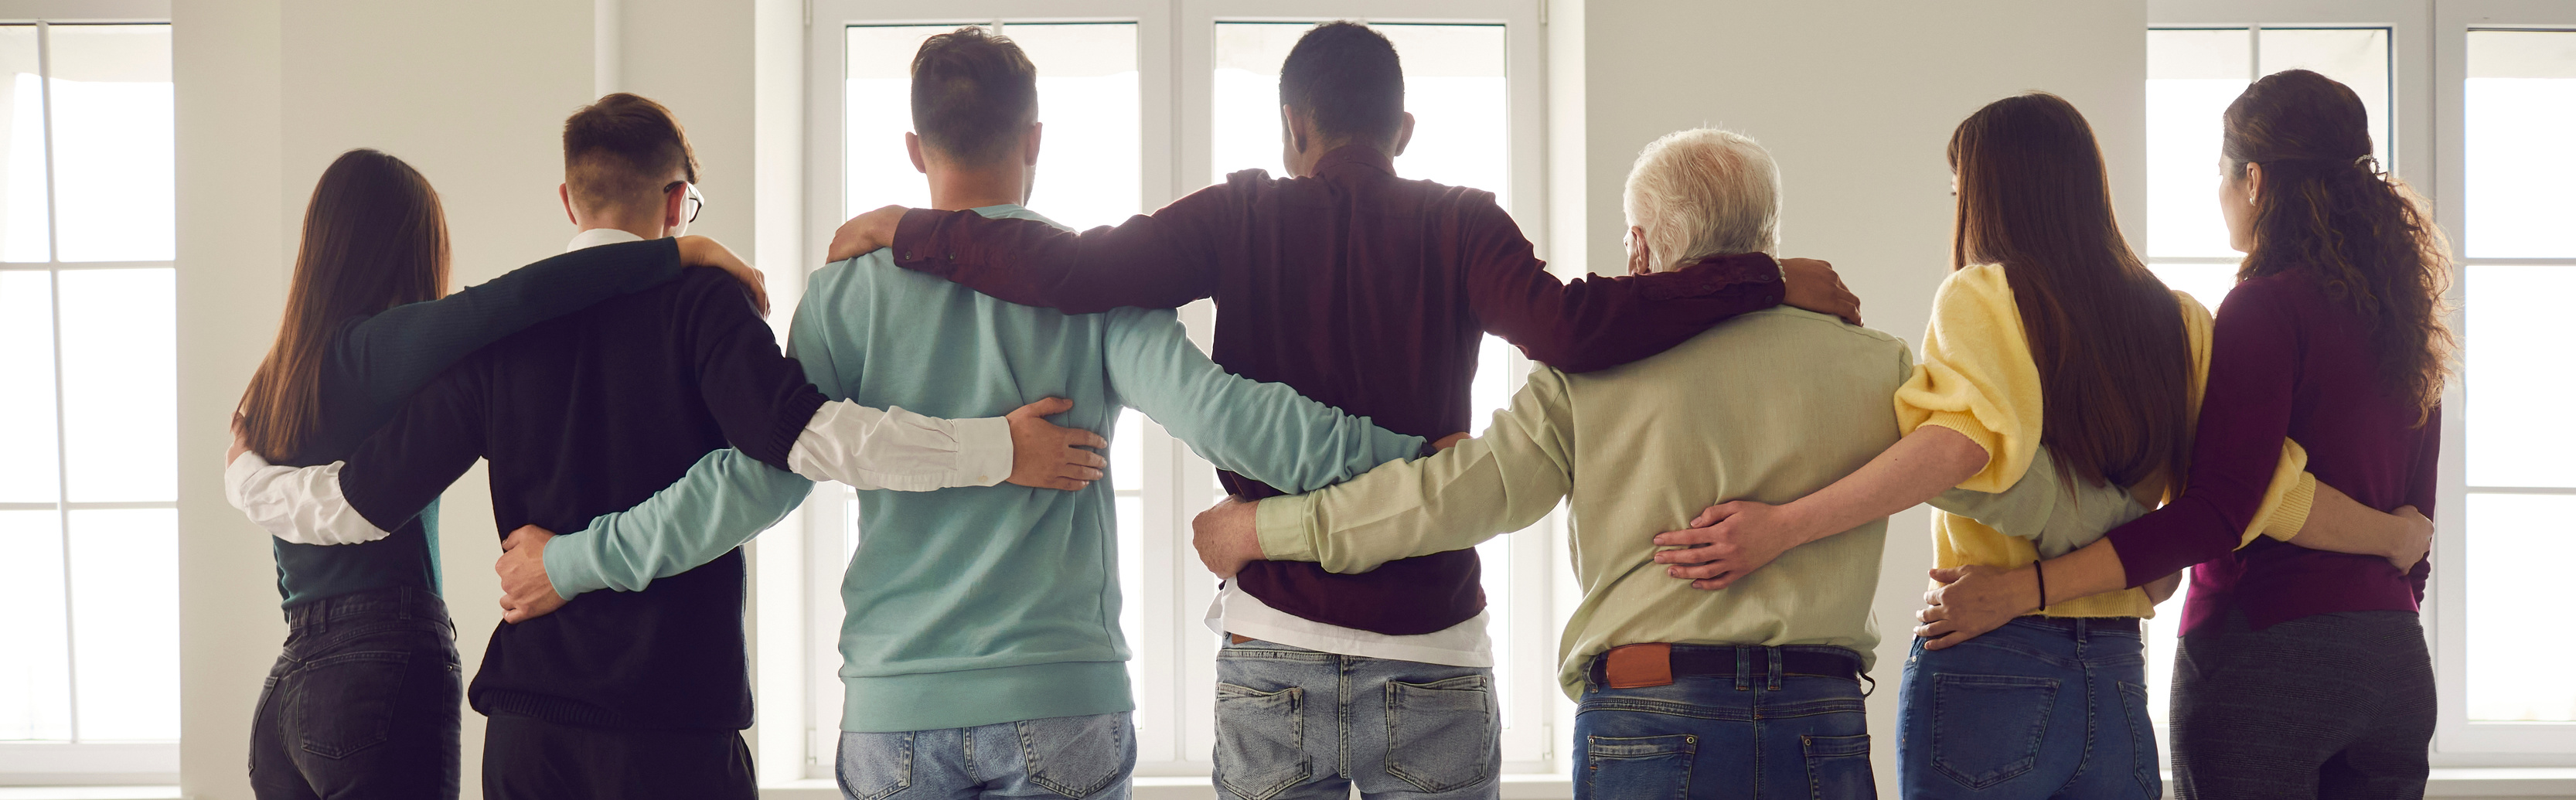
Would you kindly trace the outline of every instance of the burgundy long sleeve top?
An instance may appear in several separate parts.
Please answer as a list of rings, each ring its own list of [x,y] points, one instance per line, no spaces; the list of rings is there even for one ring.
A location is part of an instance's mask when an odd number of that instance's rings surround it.
[[[1084,314],[1121,306],[1168,308],[1211,296],[1219,307],[1212,360],[1238,375],[1287,385],[1390,430],[1434,439],[1469,428],[1471,387],[1482,333],[1498,334],[1534,359],[1574,373],[1617,366],[1662,352],[1729,317],[1779,304],[1784,289],[1776,263],[1762,255],[1724,257],[1656,276],[1557,280],[1490,192],[1396,177],[1390,156],[1355,145],[1325,154],[1312,177],[1275,179],[1260,170],[1243,171],[1146,216],[1076,234],[1030,221],[986,218],[975,213],[913,210],[900,223],[892,248],[900,266],[946,277],[999,299]],[[1475,552],[1460,550],[1388,563],[1364,575],[1336,575],[1307,562],[1254,562],[1238,576],[1239,587],[1273,608],[1310,620],[1391,635],[1423,635],[1472,619],[1484,607]],[[1221,471],[1225,489],[1248,499],[1281,494],[1267,485]]]
[[[2186,634],[2241,608],[2255,629],[2319,613],[2418,609],[2430,563],[2402,572],[2380,557],[2311,550],[2267,537],[2236,549],[2261,501],[2286,436],[2306,446],[2314,476],[2375,510],[2412,505],[2428,516],[2434,514],[2440,423],[2438,406],[2426,414],[2411,400],[2388,390],[2367,335],[2369,323],[2344,301],[2334,298],[2313,269],[2296,268],[2239,283],[2216,314],[2212,357],[2187,488],[2178,500],[2108,533],[2133,587],[2195,564],[2182,624]]]

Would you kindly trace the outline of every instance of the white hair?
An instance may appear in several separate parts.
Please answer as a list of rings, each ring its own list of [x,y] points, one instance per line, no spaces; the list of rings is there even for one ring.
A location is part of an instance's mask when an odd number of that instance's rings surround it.
[[[1709,256],[1732,253],[1773,252],[1777,246],[1779,180],[1775,164],[1767,151],[1750,137],[1714,128],[1696,128],[1671,133],[1646,146],[1637,158],[1624,186],[1623,205],[1628,224],[1641,229],[1656,272],[1668,271]]]

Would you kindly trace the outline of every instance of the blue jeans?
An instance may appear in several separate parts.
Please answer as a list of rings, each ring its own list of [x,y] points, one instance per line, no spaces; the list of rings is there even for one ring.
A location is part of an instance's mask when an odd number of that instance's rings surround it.
[[[459,657],[444,603],[429,591],[411,588],[385,588],[326,598],[286,610],[290,634],[266,681],[256,708],[250,742],[249,775],[255,796],[263,800],[307,800],[330,797],[453,799],[459,796],[462,684]]]
[[[1223,800],[1313,800],[1346,798],[1354,787],[1366,798],[1405,800],[1488,800],[1499,797],[1499,723],[1490,668],[1459,667],[1325,653],[1255,640],[1224,647],[1217,660],[1215,790]]]
[[[1099,715],[1047,718],[963,728],[887,733],[842,732],[835,773],[844,797],[853,800],[912,800],[932,798],[1051,798],[1128,800],[1137,751],[1130,711]]]
[[[1930,652],[1916,639],[1903,675],[1898,762],[1904,796],[1910,800],[1940,798],[2007,800],[2026,798],[2161,798],[2157,742],[2148,713],[2143,644],[2136,630],[2106,630],[2092,620],[2022,617],[1962,645]]]
[[[1573,725],[1576,800],[1630,800],[1634,798],[1731,798],[1844,800],[1876,797],[1862,693],[1858,681],[1807,675],[1779,675],[1765,666],[1761,676],[1748,666],[1732,676],[1675,676],[1675,683],[1654,687],[1620,689],[1588,684]],[[1846,648],[1815,646],[1788,646],[1747,650],[1826,652],[1858,656]],[[1674,652],[1736,650],[1732,647],[1674,645]]]

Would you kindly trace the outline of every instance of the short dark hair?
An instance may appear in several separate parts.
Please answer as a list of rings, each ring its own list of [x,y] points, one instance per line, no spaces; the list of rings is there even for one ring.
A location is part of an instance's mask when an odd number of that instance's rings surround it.
[[[990,34],[981,27],[969,26],[930,37],[921,45],[912,63],[911,105],[914,129],[924,145],[966,163],[985,163],[1004,157],[1017,145],[1024,130],[1035,121],[1038,107],[1034,65],[1009,38]]]
[[[670,173],[680,171],[685,181],[696,182],[698,163],[681,125],[665,106],[641,96],[623,92],[606,95],[567,118],[563,134],[566,183],[577,205],[593,209],[632,203],[664,189]]]
[[[1280,103],[1307,113],[1320,136],[1391,146],[1399,130],[1403,112],[1404,81],[1397,51],[1383,35],[1358,22],[1338,21],[1321,24],[1304,34],[1288,55],[1280,71]]]

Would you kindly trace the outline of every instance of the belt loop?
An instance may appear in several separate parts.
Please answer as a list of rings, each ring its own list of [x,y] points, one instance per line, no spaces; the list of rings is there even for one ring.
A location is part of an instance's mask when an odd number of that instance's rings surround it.
[[[1750,687],[1749,679],[1751,654],[1748,649],[1737,646],[1734,650],[1737,658],[1736,685],[1736,691],[1748,691]]]
[[[1763,647],[1767,654],[1769,671],[1767,690],[1776,692],[1781,690],[1781,678],[1783,670],[1781,649],[1777,647]]]

